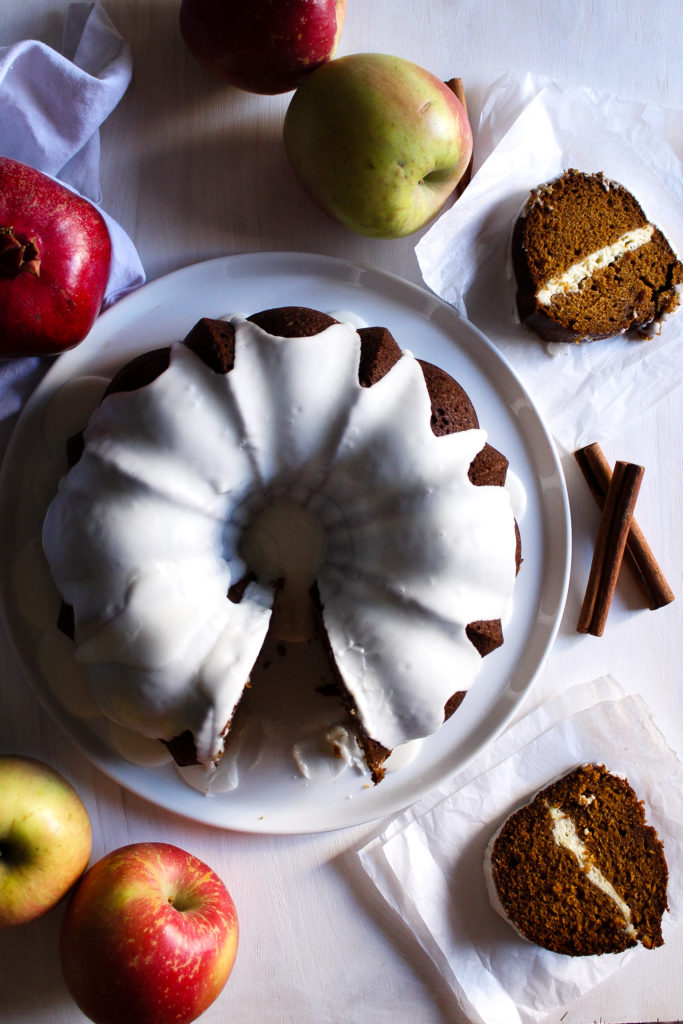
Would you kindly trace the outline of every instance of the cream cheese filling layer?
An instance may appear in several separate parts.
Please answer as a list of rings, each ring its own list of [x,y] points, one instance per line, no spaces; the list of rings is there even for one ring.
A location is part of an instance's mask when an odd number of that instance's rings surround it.
[[[645,226],[625,232],[613,243],[589,254],[583,259],[574,264],[561,274],[546,281],[536,294],[537,301],[542,305],[548,306],[556,295],[577,291],[585,280],[592,276],[595,270],[608,266],[627,253],[635,250],[650,241],[655,229],[651,223]]]
[[[631,922],[631,909],[617,892],[612,884],[603,874],[594,863],[592,856],[586,846],[579,837],[573,820],[557,806],[547,805],[552,824],[552,832],[555,843],[573,854],[586,878],[590,883],[602,892],[614,903],[625,923],[624,930],[626,934],[635,938],[637,933]]]

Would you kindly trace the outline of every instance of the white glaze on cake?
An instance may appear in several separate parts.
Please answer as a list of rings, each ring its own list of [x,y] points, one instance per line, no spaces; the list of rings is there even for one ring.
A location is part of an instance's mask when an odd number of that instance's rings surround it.
[[[362,752],[354,736],[348,727],[341,723],[334,723],[328,728],[303,737],[293,746],[292,756],[298,772],[307,780],[336,778],[346,767],[354,767],[359,773],[364,771],[364,766]]]
[[[443,721],[443,704],[453,692],[470,687],[482,660],[464,633],[469,621],[500,618],[509,606],[515,578],[515,530],[510,498],[504,487],[473,487],[467,475],[471,460],[487,440],[483,430],[471,430],[438,438],[431,432],[429,398],[418,362],[407,352],[384,378],[368,389],[358,385],[359,337],[351,325],[338,323],[313,338],[278,339],[237,318],[235,367],[228,375],[216,374],[185,346],[173,345],[169,368],[148,387],[108,396],[89,421],[84,455],[63,480],[44,523],[44,546],[58,589],[75,610],[77,659],[85,664],[95,699],[106,716],[149,737],[170,739],[191,729],[200,761],[209,766],[222,752],[224,733],[268,630],[275,589],[270,578],[249,584],[239,604],[226,599],[228,588],[244,576],[243,534],[260,509],[279,503],[297,507],[321,525],[324,541],[316,576],[332,652],[368,734],[388,748],[433,733]]]

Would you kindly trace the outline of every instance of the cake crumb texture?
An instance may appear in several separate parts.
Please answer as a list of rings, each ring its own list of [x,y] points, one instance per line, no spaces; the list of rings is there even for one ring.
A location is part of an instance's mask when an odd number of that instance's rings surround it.
[[[503,912],[520,933],[536,944],[558,953],[576,956],[619,952],[639,943],[650,950],[663,944],[661,921],[667,906],[668,871],[663,846],[655,829],[646,823],[644,809],[627,780],[606,770],[604,765],[585,764],[544,789],[532,801],[509,817],[494,840],[490,855],[492,879]]]
[[[600,173],[590,174],[571,169],[558,178],[533,190],[513,230],[512,257],[517,285],[517,309],[522,322],[546,341],[591,341],[633,331],[643,334],[658,333],[663,319],[677,309],[683,287],[683,267],[662,231],[648,220],[637,200],[625,187]]]

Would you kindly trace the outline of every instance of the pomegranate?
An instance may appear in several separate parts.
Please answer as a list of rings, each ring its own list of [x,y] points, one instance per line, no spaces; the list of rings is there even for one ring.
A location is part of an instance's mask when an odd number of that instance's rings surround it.
[[[0,157],[0,357],[55,354],[75,346],[85,338],[100,310],[108,280],[111,256],[111,242],[104,219],[92,204],[56,181],[31,167],[9,158]]]

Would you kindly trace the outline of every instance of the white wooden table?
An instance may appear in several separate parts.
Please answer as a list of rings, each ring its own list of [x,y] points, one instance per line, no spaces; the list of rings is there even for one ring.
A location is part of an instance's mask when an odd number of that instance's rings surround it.
[[[236,966],[224,994],[205,1015],[206,1022],[329,1024],[453,1024],[464,1019],[439,975],[409,934],[357,884],[345,855],[378,829],[376,824],[307,837],[254,837],[195,825],[129,794],[92,767],[42,710],[23,681],[4,636],[0,634],[0,751],[22,751],[57,765],[81,791],[94,827],[93,859],[127,842],[152,839],[174,842],[209,862],[228,883],[240,913],[243,935]],[[133,236],[150,279],[199,260],[245,250],[307,250],[358,260],[420,283],[414,249],[418,236],[400,241],[374,241],[354,236],[326,219],[303,195],[285,160],[279,130],[288,97],[258,97],[227,90],[201,70],[183,47],[177,28],[177,0],[105,0],[105,8],[134,51],[134,82],[102,131],[103,205]],[[528,69],[552,76],[563,84],[580,83],[626,98],[683,108],[681,9],[669,0],[555,0],[523,0],[506,4],[490,0],[350,0],[340,52],[383,51],[411,58],[444,78],[463,77],[475,125],[485,88],[505,70]],[[627,691],[643,693],[670,745],[683,757],[682,617],[681,464],[682,403],[680,389],[603,446],[609,458],[639,462],[647,468],[636,515],[678,596],[675,603],[655,613],[642,612],[631,584],[620,584],[604,638],[597,640],[574,632],[598,516],[572,463],[566,467],[576,545],[568,604],[554,653],[523,707],[527,710],[568,684],[610,672]],[[62,1024],[82,1020],[61,980],[56,953],[61,909],[39,921],[0,936],[0,1018],[7,1024]],[[683,1019],[683,936],[680,931],[669,943],[556,1014],[565,1024]],[[27,0],[0,5],[0,45],[32,36],[58,47],[65,3],[55,0]]]

